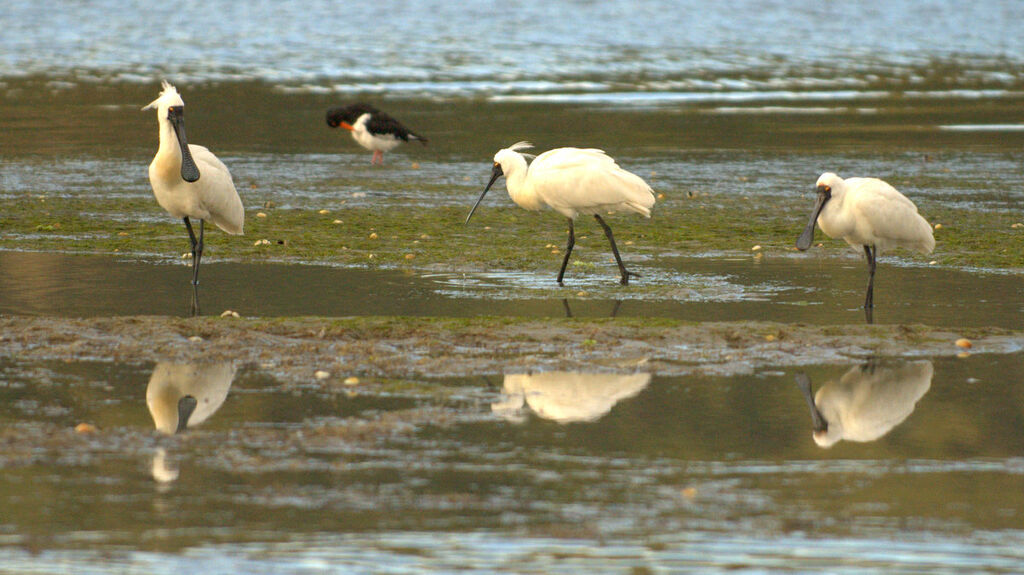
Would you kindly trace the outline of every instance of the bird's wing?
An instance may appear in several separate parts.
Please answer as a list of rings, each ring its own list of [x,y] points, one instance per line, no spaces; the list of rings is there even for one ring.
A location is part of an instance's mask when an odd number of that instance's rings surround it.
[[[858,221],[866,222],[872,227],[871,234],[875,237],[886,240],[885,243],[904,247],[927,253],[934,249],[934,238],[932,228],[924,218],[919,215],[916,205],[893,187],[884,181],[873,178],[851,178],[846,180],[849,189],[852,193],[849,199],[853,208],[859,215]]]
[[[202,206],[209,212],[211,221],[226,232],[232,234],[242,234],[244,222],[244,209],[230,172],[224,163],[205,147],[190,144],[189,148],[200,172],[200,178],[196,183]]]
[[[419,140],[426,143],[427,139],[411,131],[391,116],[383,112],[373,112],[366,123],[366,127],[369,132],[375,135],[392,135],[404,141],[408,141],[411,139]]]
[[[649,185],[640,177],[619,167],[613,159],[598,149],[560,148],[543,153],[530,164],[528,179],[542,200],[558,212],[598,213],[603,211],[630,210],[648,217],[655,202],[655,197]]]

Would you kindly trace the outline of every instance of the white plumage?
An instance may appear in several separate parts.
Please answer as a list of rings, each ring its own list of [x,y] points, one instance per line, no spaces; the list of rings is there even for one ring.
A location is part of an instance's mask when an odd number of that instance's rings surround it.
[[[149,177],[156,200],[170,215],[183,219],[192,241],[193,265],[193,284],[198,284],[198,270],[203,248],[203,224],[207,219],[229,234],[243,234],[244,209],[228,169],[208,148],[187,143],[184,126],[184,102],[175,87],[164,81],[161,95],[142,110],[156,109],[159,128],[159,149],[149,167]],[[196,240],[189,218],[200,219],[200,236]]]
[[[232,362],[201,364],[182,364],[167,362],[157,362],[146,389],[146,402],[157,430],[167,434],[174,434],[201,423],[218,410],[225,400],[237,369]]]
[[[933,375],[933,364],[929,361],[907,362],[899,367],[878,366],[870,363],[862,366],[853,366],[839,380],[826,383],[812,397],[809,378],[798,378],[798,383],[809,405],[814,424],[813,437],[818,446],[827,448],[842,440],[867,442],[879,439],[905,420],[914,410],[917,403],[930,388]]]
[[[649,218],[655,201],[653,190],[642,178],[621,168],[614,160],[599,149],[559,148],[540,154],[530,164],[521,150],[532,147],[528,142],[519,142],[495,154],[491,179],[467,218],[467,224],[486,193],[498,178],[504,174],[509,197],[519,206],[529,210],[538,210],[546,206],[565,216],[569,223],[569,240],[558,280],[560,285],[575,241],[573,221],[578,214],[593,215],[605,231],[621,273],[621,284],[628,284],[628,277],[638,275],[625,269],[620,257],[610,228],[601,217],[603,213],[624,211],[633,212]]]
[[[821,175],[816,183],[817,202],[805,229],[797,241],[797,249],[806,250],[811,244],[816,223],[828,237],[844,240],[856,249],[863,249],[868,261],[869,279],[864,308],[873,308],[873,281],[878,251],[898,247],[914,250],[926,254],[934,249],[935,243],[931,225],[919,214],[915,204],[886,182],[875,178],[854,178],[844,179],[833,173],[828,172]]]
[[[503,383],[505,400],[492,404],[492,411],[508,419],[517,420],[523,407],[527,405],[540,417],[562,423],[594,421],[604,416],[621,400],[638,395],[649,383],[652,375],[648,373],[640,373],[623,375],[615,374],[560,372],[544,372],[532,374],[505,374]]]

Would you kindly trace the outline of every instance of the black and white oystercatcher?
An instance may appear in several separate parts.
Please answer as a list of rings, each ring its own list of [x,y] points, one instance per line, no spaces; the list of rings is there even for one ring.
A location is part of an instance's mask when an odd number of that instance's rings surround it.
[[[389,115],[368,104],[356,103],[351,105],[329,109],[326,115],[327,124],[332,128],[341,127],[352,132],[353,139],[363,147],[373,152],[371,163],[383,163],[383,153],[392,150],[402,142],[417,141],[425,145],[428,139],[413,132]]]

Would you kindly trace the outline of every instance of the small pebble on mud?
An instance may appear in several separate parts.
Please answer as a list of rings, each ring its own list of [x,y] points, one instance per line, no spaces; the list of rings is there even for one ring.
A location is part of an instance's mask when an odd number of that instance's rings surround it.
[[[369,239],[378,239],[379,235],[375,232],[374,232],[369,235]]]
[[[256,215],[257,218],[265,218],[268,216],[263,212],[258,212]]]
[[[357,385],[361,382],[359,378],[354,376],[350,376],[343,380],[343,384],[346,385]]]
[[[330,212],[326,209],[322,209],[318,211],[319,214],[324,215],[328,214]]]
[[[226,310],[220,314],[220,317],[227,317],[238,318],[240,317],[239,313],[232,310]]]
[[[188,338],[189,341],[194,343],[198,343],[203,341],[203,337],[196,335]]]
[[[955,341],[955,346],[965,349],[969,349],[973,347],[973,345],[971,341],[965,338],[961,338]]]
[[[82,422],[78,424],[75,428],[75,433],[85,434],[94,433],[98,430],[94,425],[87,423]]]
[[[330,373],[326,371],[322,370],[318,370],[314,372],[314,377],[318,380],[322,380],[326,379],[330,377]]]

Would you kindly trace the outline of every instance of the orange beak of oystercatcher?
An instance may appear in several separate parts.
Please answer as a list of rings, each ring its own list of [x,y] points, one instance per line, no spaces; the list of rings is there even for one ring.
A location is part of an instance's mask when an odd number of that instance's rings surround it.
[[[341,122],[340,121],[339,126],[347,130],[352,131],[354,130],[354,127],[350,124],[346,122]]]

